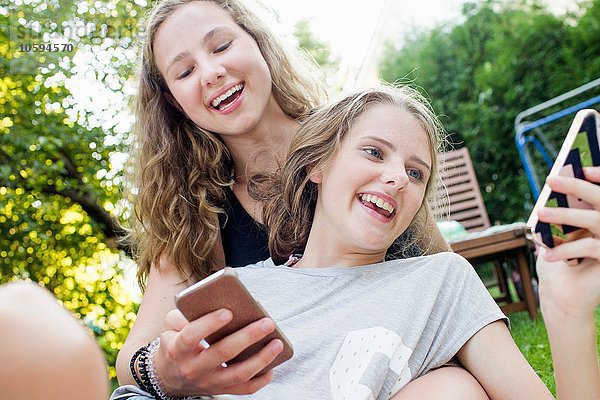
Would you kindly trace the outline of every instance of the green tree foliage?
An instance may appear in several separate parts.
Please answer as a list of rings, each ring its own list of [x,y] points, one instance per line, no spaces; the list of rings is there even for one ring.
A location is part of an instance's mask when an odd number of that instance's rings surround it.
[[[332,56],[330,46],[326,43],[316,38],[310,28],[310,21],[306,19],[303,19],[296,23],[294,30],[294,35],[298,41],[299,47],[307,51],[317,63],[322,67],[333,67],[338,64],[338,60]]]
[[[426,91],[449,132],[453,133],[452,140],[460,146],[465,145],[470,149],[486,205],[492,222],[509,222],[525,219],[532,205],[531,193],[514,142],[513,122],[519,112],[588,82],[600,76],[600,0],[582,2],[578,15],[555,16],[536,2],[486,0],[463,5],[463,21],[453,26],[440,26],[430,31],[417,33],[399,48],[389,43],[380,68],[383,78],[389,82],[412,80]],[[569,121],[565,120],[554,135],[558,145]]]
[[[85,94],[96,106],[102,103],[96,86],[78,77],[85,66],[96,82],[121,96],[131,73],[131,60],[125,56],[132,44],[140,5],[122,1],[14,1],[0,7],[1,30],[0,55],[0,283],[21,279],[31,279],[50,289],[61,302],[92,329],[106,353],[109,364],[113,366],[116,353],[128,331],[135,315],[135,307],[131,293],[125,290],[123,272],[128,260],[116,240],[123,233],[118,221],[124,207],[121,201],[122,174],[115,162],[122,153],[126,134],[115,115],[99,115],[112,113],[110,107],[93,112],[75,101],[73,89]],[[38,45],[37,51],[24,52],[24,46]],[[66,43],[74,47],[52,47],[52,43]],[[76,63],[77,56],[83,56],[84,62]]]
[[[339,59],[331,53],[331,49],[328,43],[324,42],[316,37],[315,36],[310,27],[310,21],[306,19],[301,19],[294,27],[294,36],[298,42],[298,46],[306,52],[319,66],[319,70],[322,74],[322,78],[327,84],[330,87],[334,85],[334,81],[335,75],[339,66]]]

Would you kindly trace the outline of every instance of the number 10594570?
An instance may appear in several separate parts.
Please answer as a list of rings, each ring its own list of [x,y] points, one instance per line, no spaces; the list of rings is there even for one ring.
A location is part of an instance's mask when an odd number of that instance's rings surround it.
[[[24,44],[18,44],[18,48],[20,52],[73,52],[74,48],[73,44],[69,43],[28,43]]]

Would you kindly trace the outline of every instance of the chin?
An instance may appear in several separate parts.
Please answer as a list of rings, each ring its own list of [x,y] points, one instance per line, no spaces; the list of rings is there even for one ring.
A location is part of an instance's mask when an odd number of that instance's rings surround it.
[[[365,230],[358,235],[358,240],[368,247],[373,248],[381,247],[387,249],[394,241],[400,234],[396,235],[388,230],[380,231],[382,230]]]
[[[393,241],[391,242],[388,240],[376,240],[372,237],[368,238],[364,237],[357,241],[358,247],[366,252],[371,253],[386,252],[388,248],[392,245]]]

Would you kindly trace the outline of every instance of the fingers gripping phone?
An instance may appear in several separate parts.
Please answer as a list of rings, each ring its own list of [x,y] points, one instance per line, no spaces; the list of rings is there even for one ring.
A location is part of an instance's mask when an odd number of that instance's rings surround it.
[[[224,308],[229,309],[233,314],[233,319],[221,329],[205,338],[209,345],[215,343],[250,324],[269,315],[251,295],[239,279],[233,268],[227,267],[185,289],[175,296],[176,307],[181,311],[188,321],[192,321],[211,312]],[[258,352],[273,339],[280,339],[283,343],[284,349],[271,363],[257,374],[259,376],[292,357],[293,349],[289,341],[283,334],[276,325],[274,331],[270,334],[247,348],[232,360],[224,360],[228,364],[244,361]]]

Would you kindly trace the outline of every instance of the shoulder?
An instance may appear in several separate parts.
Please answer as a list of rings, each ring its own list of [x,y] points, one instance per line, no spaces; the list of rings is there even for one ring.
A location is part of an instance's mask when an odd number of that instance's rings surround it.
[[[241,267],[236,267],[235,269],[236,273],[240,276],[255,276],[259,275],[264,272],[268,273],[273,270],[278,268],[274,264],[270,257],[269,259],[261,261]]]
[[[276,266],[271,258],[267,258],[269,259],[262,260],[255,263],[249,264],[243,267],[239,267],[235,269],[238,271],[247,270],[251,269],[268,268],[275,268]]]
[[[465,258],[458,254],[453,252],[441,252],[435,254],[412,258],[413,259],[399,260],[397,261],[405,261],[418,263],[431,268],[440,269],[455,270],[459,271],[461,270],[472,269],[471,265]]]
[[[465,258],[458,254],[453,252],[442,252],[436,254],[419,257],[413,259],[416,264],[418,264],[419,268],[427,271],[432,275],[446,279],[455,279],[460,280],[469,277],[478,277],[473,267]]]
[[[452,275],[460,277],[470,276],[479,279],[472,264],[462,256],[453,252],[443,252],[431,256],[438,266],[446,271],[446,275]]]
[[[432,259],[432,262],[436,262],[440,264],[458,268],[463,267],[468,267],[472,268],[471,264],[462,256],[457,253],[451,252],[441,252],[436,254],[425,256],[424,258]]]
[[[449,252],[444,252],[431,255],[386,261],[376,268],[387,273],[392,273],[404,279],[413,279],[417,281],[442,282],[450,280],[457,281],[468,279],[467,277],[476,275],[471,264],[461,256],[455,253]]]

